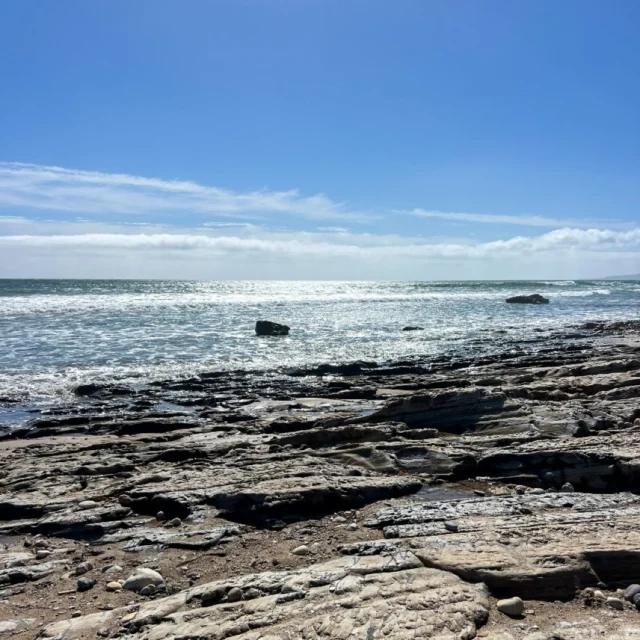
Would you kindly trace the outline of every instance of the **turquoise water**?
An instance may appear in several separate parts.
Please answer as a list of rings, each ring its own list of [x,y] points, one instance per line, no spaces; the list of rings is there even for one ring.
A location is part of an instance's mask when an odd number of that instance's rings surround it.
[[[409,356],[427,356],[453,350],[488,349],[500,347],[500,337],[487,341],[488,334],[502,328],[514,337],[533,335],[533,329],[557,328],[586,320],[636,318],[640,309],[640,283],[601,281],[469,282],[245,282],[0,280],[0,396],[39,402],[68,397],[72,388],[79,383],[109,381],[139,382],[190,375],[205,370],[234,369],[274,369],[285,366],[364,359],[385,362]],[[293,328],[290,337],[268,339],[254,337],[254,324],[259,318],[287,323]],[[538,292],[552,299],[550,306],[507,305],[504,301],[507,296]],[[424,332],[401,332],[404,325],[424,326]]]

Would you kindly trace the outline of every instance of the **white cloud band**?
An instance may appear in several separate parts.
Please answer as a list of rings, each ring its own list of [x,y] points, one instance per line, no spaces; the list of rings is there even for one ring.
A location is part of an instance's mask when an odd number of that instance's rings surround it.
[[[133,251],[148,250],[215,252],[235,253],[244,252],[255,252],[288,256],[312,256],[365,258],[392,257],[451,259],[484,259],[513,257],[551,252],[561,253],[574,252],[609,252],[613,251],[640,252],[640,229],[623,232],[591,229],[587,230],[564,228],[531,238],[519,236],[510,239],[474,244],[438,243],[434,244],[420,243],[367,246],[314,240],[314,234],[307,234],[302,238],[283,239],[185,234],[132,234],[98,233],[67,235],[20,235],[0,236],[0,246],[19,246],[37,248],[117,249]]]

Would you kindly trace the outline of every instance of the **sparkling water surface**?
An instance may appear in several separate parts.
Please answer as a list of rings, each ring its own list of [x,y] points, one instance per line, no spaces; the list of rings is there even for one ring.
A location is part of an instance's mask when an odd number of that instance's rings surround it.
[[[469,350],[490,332],[505,328],[512,337],[532,335],[534,328],[558,328],[587,320],[638,318],[640,307],[640,283],[626,281],[431,282],[121,281],[74,280],[0,280],[0,398],[19,398],[34,404],[67,398],[75,385],[87,382],[140,382],[191,375],[203,370],[268,369],[361,359],[382,362],[408,357]],[[253,328],[257,319],[267,319],[291,325],[291,335],[284,338],[256,338]],[[511,295],[541,293],[552,300],[545,306],[507,305],[504,300]],[[421,332],[402,332],[405,325],[425,327]],[[6,407],[5,415],[21,411],[20,407]]]

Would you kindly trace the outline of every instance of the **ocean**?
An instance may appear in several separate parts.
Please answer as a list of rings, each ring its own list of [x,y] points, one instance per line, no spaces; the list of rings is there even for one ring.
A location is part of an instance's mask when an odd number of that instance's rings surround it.
[[[351,282],[245,281],[0,280],[0,424],[29,406],[44,406],[69,399],[76,384],[114,382],[135,384],[217,370],[275,370],[286,367],[360,360],[388,362],[408,357],[428,357],[444,353],[500,348],[500,331],[525,339],[541,329],[556,329],[589,320],[637,318],[640,307],[640,281]],[[291,334],[284,338],[257,338],[253,330],[257,319],[266,319],[291,325]],[[552,300],[548,306],[506,305],[507,296],[540,293]],[[422,331],[402,332],[407,324],[423,327]]]

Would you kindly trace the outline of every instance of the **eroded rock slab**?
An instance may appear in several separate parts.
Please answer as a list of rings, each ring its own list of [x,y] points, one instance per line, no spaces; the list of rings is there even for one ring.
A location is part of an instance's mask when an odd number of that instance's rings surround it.
[[[550,493],[552,494],[503,496],[416,505],[382,510],[367,525],[382,528],[386,537],[397,541],[362,543],[344,547],[345,553],[365,553],[368,549],[380,553],[394,553],[403,548],[410,549],[425,565],[452,572],[470,582],[485,582],[495,596],[511,595],[539,599],[573,598],[577,590],[600,583],[619,587],[633,582],[640,573],[640,498],[629,494],[602,495]]]
[[[387,556],[345,557],[299,571],[250,574],[230,580],[206,584],[140,606],[132,617],[130,608],[126,608],[58,622],[45,628],[41,636],[66,640],[85,638],[100,631],[108,635],[127,629],[130,637],[145,640],[238,638],[243,640],[345,638],[367,640],[377,637],[446,640],[469,640],[475,637],[477,628],[486,622],[489,607],[485,590],[480,586],[465,583],[451,573],[423,567],[415,555],[406,551]],[[201,607],[188,606],[200,603]]]

